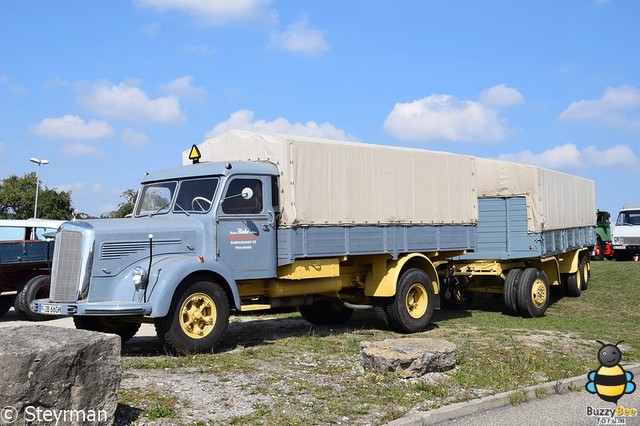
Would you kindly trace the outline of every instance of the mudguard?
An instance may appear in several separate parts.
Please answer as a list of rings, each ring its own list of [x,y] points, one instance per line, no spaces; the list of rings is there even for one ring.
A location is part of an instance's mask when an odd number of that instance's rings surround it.
[[[179,285],[188,277],[195,274],[205,274],[216,277],[222,287],[228,289],[232,296],[234,306],[230,308],[240,309],[240,299],[237,285],[232,270],[224,265],[212,260],[205,260],[201,262],[198,258],[191,256],[183,256],[179,255],[165,258],[152,265],[150,281],[147,292],[147,299],[152,305],[152,317],[162,317],[168,315],[174,293]]]

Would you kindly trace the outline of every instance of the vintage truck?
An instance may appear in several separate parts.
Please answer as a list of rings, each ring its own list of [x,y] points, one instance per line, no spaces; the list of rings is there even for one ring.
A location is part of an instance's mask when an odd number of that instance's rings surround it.
[[[13,306],[20,316],[33,320],[46,319],[30,310],[30,304],[32,300],[48,296],[49,286],[49,275],[54,245],[54,239],[57,229],[64,221],[42,219],[10,220],[0,220],[0,316],[4,315]]]
[[[620,261],[637,260],[640,253],[640,203],[626,203],[620,211],[619,211],[615,226],[612,233],[614,255],[615,259]]]
[[[182,153],[184,166],[145,175],[131,219],[68,222],[58,232],[49,299],[36,300],[31,306],[36,313],[72,315],[78,328],[117,333],[125,340],[133,336],[143,321],[154,322],[158,336],[169,350],[181,353],[211,351],[223,336],[228,326],[230,311],[248,311],[282,307],[298,307],[304,318],[317,325],[347,322],[354,309],[372,309],[375,316],[395,331],[409,333],[424,330],[441,304],[439,267],[451,259],[477,249],[478,191],[475,157],[440,152],[247,132],[233,130]],[[563,273],[576,275],[578,260],[562,266]]]

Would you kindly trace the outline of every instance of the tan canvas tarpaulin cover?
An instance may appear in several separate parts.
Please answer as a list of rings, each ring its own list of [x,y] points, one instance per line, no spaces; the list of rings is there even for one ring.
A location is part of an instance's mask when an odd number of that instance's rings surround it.
[[[231,130],[198,145],[203,161],[261,160],[276,163],[281,171],[280,176],[282,213],[281,222],[284,226],[307,225],[368,224],[472,224],[477,222],[477,202],[472,157],[439,152],[319,139]],[[183,154],[183,164],[189,164],[187,150]]]
[[[526,195],[528,214],[528,228],[529,232],[587,226],[595,226],[595,186],[593,181],[575,176],[536,167],[509,162],[480,158],[476,158],[476,165],[478,197]]]

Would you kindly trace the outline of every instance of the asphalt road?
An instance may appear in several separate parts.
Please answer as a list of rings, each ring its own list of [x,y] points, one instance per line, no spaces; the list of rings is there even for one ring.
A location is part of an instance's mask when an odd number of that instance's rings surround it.
[[[574,426],[612,424],[640,425],[640,417],[637,413],[640,408],[640,391],[623,396],[618,402],[618,406],[636,409],[636,417],[627,416],[613,417],[600,417],[587,414],[588,407],[608,410],[615,409],[616,405],[602,400],[596,395],[591,394],[583,389],[578,392],[570,392],[560,395],[554,395],[534,400],[515,406],[510,405],[457,419],[438,423],[443,426],[451,426],[518,425],[537,426],[560,425]]]

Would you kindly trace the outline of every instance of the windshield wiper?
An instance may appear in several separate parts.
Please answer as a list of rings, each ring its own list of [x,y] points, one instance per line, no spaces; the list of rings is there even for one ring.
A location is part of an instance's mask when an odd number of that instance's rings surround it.
[[[183,212],[189,217],[190,215],[191,214],[187,211],[181,206],[176,202],[175,205],[175,207],[179,208],[179,210]],[[175,209],[174,210],[175,212]]]

